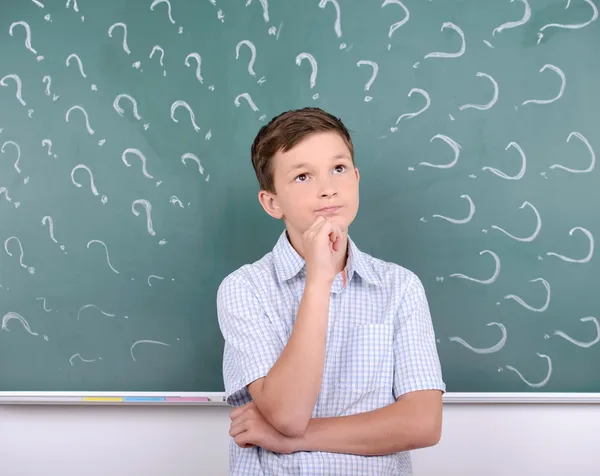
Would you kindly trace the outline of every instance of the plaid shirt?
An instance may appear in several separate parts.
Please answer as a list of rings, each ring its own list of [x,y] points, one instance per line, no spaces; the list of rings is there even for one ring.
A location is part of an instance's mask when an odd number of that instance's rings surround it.
[[[329,313],[325,363],[321,389],[312,414],[313,418],[343,416],[366,412],[389,405],[404,393],[427,389],[439,389],[445,391],[427,299],[421,282],[414,273],[396,264],[380,260],[360,251],[349,237],[346,273],[339,273],[332,282]],[[223,371],[227,402],[235,407],[252,401],[246,385],[266,375],[279,357],[291,334],[305,286],[305,262],[291,245],[284,230],[272,251],[256,262],[242,266],[225,278],[219,287],[217,297],[218,321],[225,340]],[[412,475],[411,455],[407,451],[383,456],[367,456],[316,451],[285,454],[271,452],[259,447],[239,448],[232,438],[230,442],[230,474],[242,476],[275,475],[334,475],[347,476]]]

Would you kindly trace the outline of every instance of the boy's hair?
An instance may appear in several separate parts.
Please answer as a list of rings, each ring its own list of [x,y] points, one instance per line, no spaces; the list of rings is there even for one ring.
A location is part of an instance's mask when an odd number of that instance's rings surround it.
[[[319,108],[313,107],[306,107],[301,109],[291,110],[281,113],[260,129],[252,144],[251,151],[251,161],[261,189],[275,194],[273,173],[271,162],[275,154],[280,151],[285,152],[291,149],[309,135],[320,132],[336,132],[341,136],[350,151],[353,164],[354,162],[354,148],[349,132],[340,119]]]

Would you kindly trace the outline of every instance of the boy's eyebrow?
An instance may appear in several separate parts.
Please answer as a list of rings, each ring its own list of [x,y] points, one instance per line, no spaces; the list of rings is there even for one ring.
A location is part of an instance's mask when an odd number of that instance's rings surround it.
[[[299,164],[295,164],[288,169],[288,173],[289,173],[297,169],[305,168],[310,166],[310,164],[304,163],[297,163]],[[349,156],[344,153],[340,153],[333,156],[331,160],[344,159],[350,160]]]

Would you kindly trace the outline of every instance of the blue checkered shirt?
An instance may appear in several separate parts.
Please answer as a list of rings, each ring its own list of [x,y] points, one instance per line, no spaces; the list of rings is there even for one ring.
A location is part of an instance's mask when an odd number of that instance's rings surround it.
[[[421,282],[414,273],[396,264],[380,260],[360,251],[350,238],[345,280],[340,272],[332,282],[325,363],[321,389],[312,414],[313,418],[342,416],[366,412],[389,405],[404,393],[427,389],[439,389],[445,391],[427,299]],[[266,375],[279,357],[291,334],[305,285],[305,262],[291,245],[284,230],[272,251],[256,262],[242,266],[224,279],[218,289],[217,302],[219,325],[225,340],[223,372],[227,403],[240,407],[252,400],[246,385]],[[260,447],[240,448],[231,438],[229,454],[230,474],[235,476],[308,475],[373,476],[412,475],[412,467],[409,451],[379,456],[367,456],[316,451],[285,454],[271,452]]]

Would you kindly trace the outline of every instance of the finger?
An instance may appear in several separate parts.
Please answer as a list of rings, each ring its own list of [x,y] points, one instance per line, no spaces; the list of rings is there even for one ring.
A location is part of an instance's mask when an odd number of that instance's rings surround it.
[[[232,410],[231,410],[229,415],[231,420],[237,418],[242,414],[246,412],[253,402],[249,403],[238,407],[236,407]]]
[[[235,437],[240,434],[247,430],[246,425],[243,424],[243,422],[237,423],[239,422],[234,422],[230,427],[229,434],[231,437]]]
[[[254,446],[250,441],[250,436],[248,432],[244,430],[244,432],[240,434],[234,438],[235,443],[242,448],[248,448]]]

